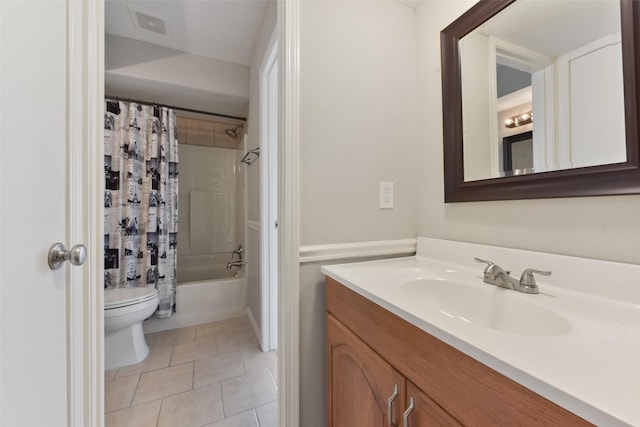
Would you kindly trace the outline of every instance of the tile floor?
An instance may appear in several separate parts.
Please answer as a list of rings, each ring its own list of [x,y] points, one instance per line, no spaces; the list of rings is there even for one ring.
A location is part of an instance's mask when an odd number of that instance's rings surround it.
[[[277,356],[275,352],[262,353],[247,318],[243,317],[146,335],[150,350],[149,356],[141,363],[105,372],[105,422],[108,427],[275,427],[277,423]]]

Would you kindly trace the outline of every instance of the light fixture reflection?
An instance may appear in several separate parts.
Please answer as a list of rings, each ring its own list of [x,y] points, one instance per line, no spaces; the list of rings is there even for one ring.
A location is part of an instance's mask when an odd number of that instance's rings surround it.
[[[512,128],[531,123],[533,119],[533,115],[532,110],[518,115],[513,116],[505,120],[505,126],[508,128]]]

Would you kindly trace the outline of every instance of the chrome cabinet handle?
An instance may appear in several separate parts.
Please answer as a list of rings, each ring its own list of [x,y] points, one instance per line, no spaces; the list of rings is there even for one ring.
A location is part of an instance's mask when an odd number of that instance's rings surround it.
[[[388,427],[394,427],[397,425],[393,423],[392,409],[393,411],[393,403],[396,398],[397,398],[398,394],[398,385],[394,383],[394,387],[393,394],[388,398],[387,403],[388,425]]]
[[[66,250],[64,244],[60,243],[56,243],[50,247],[48,254],[48,264],[51,270],[55,270],[60,269],[65,261],[69,261],[71,264],[76,266],[81,265],[86,261],[87,254],[87,250],[84,245],[80,244],[73,246],[70,250]]]
[[[409,423],[408,419],[410,414],[412,413],[415,408],[414,401],[413,397],[410,397],[410,402],[408,407],[405,411],[403,417],[403,426],[405,427],[409,427]]]

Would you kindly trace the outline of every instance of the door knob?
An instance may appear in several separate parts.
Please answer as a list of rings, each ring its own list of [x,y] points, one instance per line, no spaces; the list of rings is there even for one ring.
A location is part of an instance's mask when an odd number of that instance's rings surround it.
[[[80,244],[73,246],[70,250],[66,250],[65,245],[61,243],[52,244],[48,254],[48,262],[50,269],[55,270],[61,268],[64,262],[68,260],[71,264],[77,266],[82,264],[85,262],[87,255],[87,250],[84,245]]]

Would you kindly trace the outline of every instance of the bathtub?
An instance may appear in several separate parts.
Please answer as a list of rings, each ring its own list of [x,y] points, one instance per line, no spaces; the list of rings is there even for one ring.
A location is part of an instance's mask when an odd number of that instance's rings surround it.
[[[168,318],[161,319],[151,318],[143,322],[144,333],[149,333],[179,328],[242,316],[246,314],[246,304],[245,300],[246,286],[246,278],[243,270],[220,268],[212,268],[210,269],[191,269],[178,272],[178,283],[176,293],[176,313]]]
[[[222,279],[229,279],[240,275],[240,271],[236,268],[227,269],[224,265],[215,265],[209,268],[203,267],[182,268],[178,270],[177,277],[178,286],[187,286],[194,282],[215,281]]]

